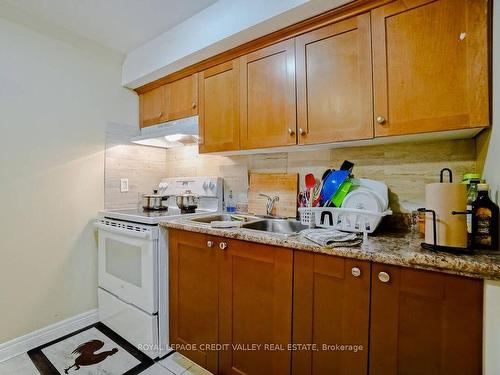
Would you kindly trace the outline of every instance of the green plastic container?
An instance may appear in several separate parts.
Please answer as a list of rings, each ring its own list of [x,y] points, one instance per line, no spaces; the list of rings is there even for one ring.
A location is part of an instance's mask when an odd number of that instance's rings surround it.
[[[352,183],[349,178],[342,183],[333,196],[331,200],[335,207],[341,207],[342,203],[346,196],[349,192],[352,186]]]

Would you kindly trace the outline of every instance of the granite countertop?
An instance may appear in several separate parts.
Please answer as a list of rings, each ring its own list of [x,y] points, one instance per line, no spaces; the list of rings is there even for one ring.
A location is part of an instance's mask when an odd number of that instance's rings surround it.
[[[163,227],[179,229],[194,232],[259,243],[280,246],[293,249],[366,260],[387,264],[430,270],[484,279],[500,280],[500,252],[476,252],[472,255],[456,255],[439,252],[424,251],[419,244],[424,240],[420,235],[409,231],[386,231],[369,236],[364,240],[362,245],[357,247],[346,247],[326,248],[300,236],[287,236],[239,228],[228,229],[212,228],[208,224],[197,223],[187,220],[180,219],[161,223]]]

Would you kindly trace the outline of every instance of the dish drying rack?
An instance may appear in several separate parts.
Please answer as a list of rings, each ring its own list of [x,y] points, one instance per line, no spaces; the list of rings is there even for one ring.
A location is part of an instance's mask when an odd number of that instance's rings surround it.
[[[392,210],[387,210],[381,213],[358,209],[348,208],[316,207],[302,207],[298,209],[301,223],[305,225],[311,225],[322,228],[331,228],[343,231],[368,234],[373,233],[380,223],[383,217],[392,214]]]

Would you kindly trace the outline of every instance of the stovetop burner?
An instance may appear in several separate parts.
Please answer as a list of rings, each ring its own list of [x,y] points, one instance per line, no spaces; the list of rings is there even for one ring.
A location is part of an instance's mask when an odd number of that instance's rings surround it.
[[[196,205],[195,207],[185,208],[181,209],[181,214],[191,214],[196,212]]]
[[[156,208],[151,208],[144,206],[143,207],[143,211],[146,212],[163,212],[168,210],[168,206]]]

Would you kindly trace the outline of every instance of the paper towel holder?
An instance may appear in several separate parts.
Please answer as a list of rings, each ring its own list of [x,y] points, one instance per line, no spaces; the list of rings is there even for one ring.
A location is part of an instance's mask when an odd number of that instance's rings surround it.
[[[437,244],[437,224],[436,213],[434,210],[425,208],[418,208],[417,211],[424,213],[432,213],[433,231],[433,244],[429,244],[425,242],[421,242],[421,247],[426,250],[437,252],[438,251],[451,253],[459,255],[471,255],[471,248],[465,248],[449,246],[443,246]],[[454,215],[465,215],[471,213],[470,209],[466,211],[452,211],[451,214]],[[450,183],[452,180],[452,174],[450,169],[446,168],[441,171],[441,183],[443,179],[443,171],[448,169],[450,176]]]
[[[444,172],[448,172],[449,178],[449,183],[452,183],[453,181],[453,174],[451,169],[449,168],[443,168],[440,172],[440,183],[443,183],[444,181]]]

